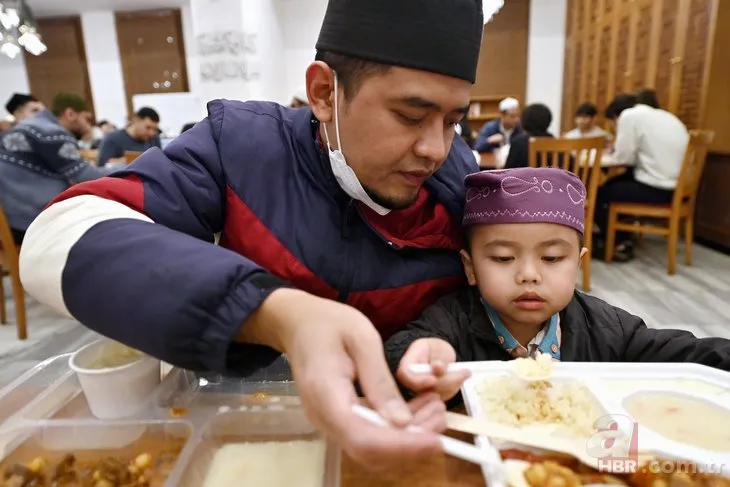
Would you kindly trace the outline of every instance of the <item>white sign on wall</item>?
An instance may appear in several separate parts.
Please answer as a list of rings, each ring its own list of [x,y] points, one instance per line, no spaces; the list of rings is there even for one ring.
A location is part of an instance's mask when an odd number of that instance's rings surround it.
[[[220,83],[230,80],[253,81],[258,80],[261,74],[259,64],[257,60],[257,34],[240,31],[217,31],[198,35],[196,39],[198,54],[201,60],[200,65],[200,78],[202,83]]]

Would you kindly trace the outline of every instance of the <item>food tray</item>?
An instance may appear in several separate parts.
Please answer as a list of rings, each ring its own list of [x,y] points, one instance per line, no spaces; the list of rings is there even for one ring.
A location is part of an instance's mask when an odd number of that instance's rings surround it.
[[[79,463],[79,470],[94,468],[109,457],[122,458],[131,463],[140,452],[169,460],[154,471],[164,468],[166,480],[152,486],[204,487],[204,480],[215,452],[229,443],[254,443],[262,441],[288,442],[308,441],[317,446],[318,458],[322,458],[323,482],[316,487],[338,487],[340,477],[340,452],[333,444],[320,436],[307,420],[299,403],[286,360],[282,358],[270,367],[244,379],[235,379],[207,374],[198,374],[175,368],[168,372],[138,414],[117,420],[100,420],[92,417],[76,375],[68,367],[70,353],[45,361],[0,391],[0,411],[9,411],[0,421],[0,471],[19,463],[24,465],[41,456],[52,469],[71,451]],[[176,455],[170,460],[171,450]]]
[[[697,465],[699,470],[730,477],[730,451],[713,451],[670,439],[658,431],[647,428],[639,422],[627,410],[625,401],[642,394],[662,394],[663,399],[668,394],[708,403],[726,416],[730,414],[730,373],[696,364],[656,363],[583,363],[555,362],[553,366],[554,382],[573,381],[586,387],[604,413],[616,417],[618,426],[627,436],[627,440],[636,438],[639,454],[646,453],[668,460],[688,461]],[[495,379],[513,373],[514,362],[491,362],[472,362],[467,366],[473,375],[462,385],[462,393],[467,411],[472,416],[479,419],[490,420],[477,393],[478,386],[485,380]],[[475,441],[478,447],[488,450],[520,449],[532,453],[542,454],[551,452],[540,451],[510,443],[491,442],[488,437],[478,436]],[[595,468],[610,469],[613,460],[596,458]],[[707,418],[699,418],[695,421],[707,421]],[[585,441],[587,449],[589,437]],[[489,481],[485,470],[485,480]]]
[[[13,416],[26,404],[34,399],[65,374],[70,372],[68,361],[72,354],[65,354],[50,358],[36,365],[9,384],[0,389],[0,423],[4,422]]]

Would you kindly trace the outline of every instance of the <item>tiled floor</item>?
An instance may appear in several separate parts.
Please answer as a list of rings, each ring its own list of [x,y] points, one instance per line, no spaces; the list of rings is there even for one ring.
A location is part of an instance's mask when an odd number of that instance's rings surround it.
[[[730,338],[730,257],[696,245],[694,266],[688,268],[680,263],[676,276],[666,275],[666,242],[649,240],[637,252],[637,259],[630,263],[607,265],[603,262],[593,261],[592,294],[642,317],[650,327],[687,329],[699,336],[720,336]],[[7,383],[33,364],[51,356],[70,351],[95,338],[95,334],[71,319],[59,316],[30,298],[27,303],[29,339],[23,342],[17,341],[13,310],[9,281],[5,286],[10,324],[0,327],[0,384]]]

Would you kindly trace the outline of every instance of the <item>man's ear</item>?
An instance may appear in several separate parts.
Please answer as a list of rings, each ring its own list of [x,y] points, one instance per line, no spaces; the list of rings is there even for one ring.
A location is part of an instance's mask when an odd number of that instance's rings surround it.
[[[314,115],[320,122],[327,123],[333,121],[334,101],[334,71],[325,63],[321,61],[315,61],[307,67],[306,76],[306,89],[309,102]]]
[[[465,250],[461,250],[460,254],[465,274],[467,278],[469,285],[474,286],[477,284],[476,279],[474,267],[472,259],[469,253]]]

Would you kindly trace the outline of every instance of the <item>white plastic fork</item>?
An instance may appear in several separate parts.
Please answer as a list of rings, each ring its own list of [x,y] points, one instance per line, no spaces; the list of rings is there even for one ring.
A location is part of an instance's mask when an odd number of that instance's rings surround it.
[[[489,477],[490,487],[507,487],[507,474],[501,460],[487,450],[480,449],[473,445],[444,435],[439,435],[439,438],[443,452],[450,455],[481,466],[489,472]],[[388,422],[375,411],[366,407],[355,404],[352,408],[355,413],[364,419],[374,424],[386,427],[390,426]],[[407,426],[406,431],[417,433],[423,433],[422,429],[412,426]]]

